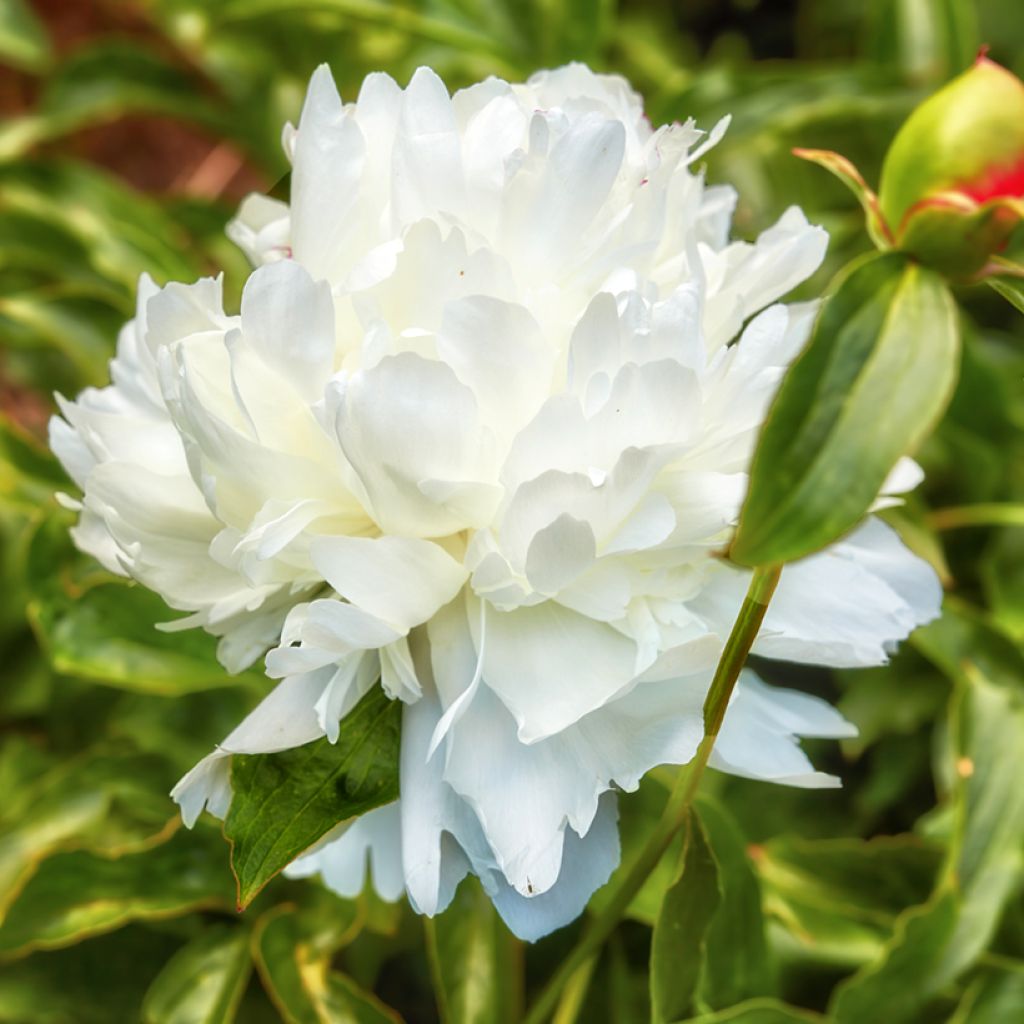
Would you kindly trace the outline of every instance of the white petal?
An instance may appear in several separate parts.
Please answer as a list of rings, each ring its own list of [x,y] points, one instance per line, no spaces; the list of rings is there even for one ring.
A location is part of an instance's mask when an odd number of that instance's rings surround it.
[[[419,67],[404,92],[394,149],[392,173],[392,200],[399,223],[408,223],[443,212],[456,214],[461,206],[462,176],[459,138],[451,102],[445,85],[429,67]]]
[[[387,695],[393,699],[400,699],[408,703],[416,702],[422,695],[422,690],[410,652],[408,640],[404,637],[380,649],[381,676],[381,685]]]
[[[564,513],[535,534],[526,554],[525,570],[531,586],[537,591],[553,596],[584,572],[594,561],[596,548],[594,535],[591,526]]]
[[[473,390],[492,427],[509,437],[533,416],[549,393],[551,370],[551,351],[545,345],[536,321],[524,307],[484,296],[469,296],[446,305],[437,342],[439,356],[455,371],[459,379]]]
[[[740,776],[808,788],[831,788],[839,785],[837,778],[816,771],[798,744],[798,736],[846,737],[856,735],[856,729],[825,702],[809,695],[766,686],[752,672],[744,671],[728,707],[723,725],[709,761],[711,766]]]
[[[517,721],[519,739],[530,744],[560,731],[625,690],[639,673],[636,644],[613,629],[552,602],[488,616],[488,640],[484,676],[486,684],[499,695]]]
[[[417,702],[406,706],[403,713],[401,763],[402,860],[408,895],[413,906],[421,913],[431,916],[443,910],[453,897],[456,887],[471,867],[468,858],[452,840],[458,829],[456,804],[463,803],[442,779],[443,762],[441,758],[428,759],[427,749],[442,712],[435,696],[427,695]]]
[[[228,759],[232,753],[269,753],[303,745],[323,735],[314,708],[328,680],[323,673],[312,673],[283,680],[228,736],[213,753],[202,760],[177,783],[171,793],[172,798],[181,805],[184,823],[190,828],[206,805],[218,817],[225,816],[230,798]]]
[[[486,437],[479,420],[475,397],[445,364],[426,360],[410,352],[386,358],[351,381],[341,396],[337,422],[338,437],[365,488],[375,519],[386,532],[417,536],[444,536],[473,525],[445,506],[444,499],[430,499],[420,487],[422,481],[431,480],[464,483],[492,482],[493,470],[489,466]]]
[[[312,76],[300,119],[293,160],[292,181],[292,244],[295,257],[316,277],[328,277],[332,271],[338,272],[352,258],[346,250],[346,241],[355,224],[359,185],[365,158],[365,142],[356,121],[345,112],[328,66],[322,64]]]
[[[245,338],[265,363],[293,386],[298,394],[311,403],[323,397],[324,388],[334,368],[334,313],[329,284],[324,281],[314,282],[306,269],[294,261],[286,260],[257,269],[248,280],[243,291],[241,303],[242,326]]]
[[[511,931],[521,939],[532,942],[569,923],[582,913],[594,892],[606,883],[620,861],[620,848],[617,826],[617,809],[614,795],[608,794],[602,799],[600,808],[590,829],[582,839],[571,831],[566,835],[561,871],[555,884],[543,893],[526,897],[509,885],[503,886],[492,898],[496,908]]]
[[[284,872],[287,877],[300,878],[319,873],[327,887],[344,898],[353,899],[365,888],[367,868],[369,864],[374,889],[384,901],[395,902],[402,894],[404,887],[400,851],[401,846],[399,805],[397,801],[367,812],[353,821],[336,838],[294,861]]]
[[[467,576],[466,570],[441,547],[433,542],[407,537],[385,536],[377,538],[342,537],[318,537],[311,546],[311,556],[316,567],[336,591],[361,609],[389,624],[402,633],[430,618],[437,610],[455,597]]]
[[[843,541],[828,550],[786,567],[770,606],[754,651],[769,657],[843,667],[885,664],[896,642],[905,639],[913,629],[939,616],[942,592],[935,570],[905,547],[895,532],[879,520],[871,519]]]

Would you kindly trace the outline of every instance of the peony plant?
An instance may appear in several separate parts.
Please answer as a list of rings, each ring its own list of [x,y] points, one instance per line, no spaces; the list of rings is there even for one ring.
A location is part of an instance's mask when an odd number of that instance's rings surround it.
[[[658,765],[688,765],[658,828],[601,920],[612,924],[685,820],[703,767],[785,785],[829,788],[840,780],[815,770],[798,740],[851,737],[856,730],[821,698],[762,682],[745,657],[839,667],[882,665],[914,628],[938,616],[942,593],[936,572],[875,515],[922,480],[910,455],[944,407],[956,377],[957,319],[942,260],[929,260],[910,227],[896,237],[885,218],[910,207],[897,139],[879,201],[861,192],[887,251],[849,268],[825,302],[780,302],[821,265],[827,236],[794,207],[751,243],[729,237],[736,191],[707,183],[700,162],[729,124],[651,126],[628,82],[573,64],[512,84],[493,78],[451,95],[434,72],[421,67],[404,89],[386,74],[369,75],[353,103],[343,103],[326,66],[314,72],[297,127],[285,126],[283,144],[292,166],[290,203],[251,195],[228,232],[254,263],[237,315],[224,309],[220,278],[160,287],[142,277],[135,317],[121,332],[108,386],[62,400],[50,443],[79,490],[74,541],[111,571],[135,579],[184,615],[161,629],[201,628],[219,637],[219,660],[232,672],[263,660],[274,689],[172,792],[189,826],[205,811],[223,819],[243,907],[273,875],[318,876],[339,895],[359,894],[369,877],[378,894],[432,917],[448,907],[463,877],[474,874],[514,934],[534,941],[578,917],[621,860],[616,807]],[[561,973],[576,967],[606,932],[599,923]],[[654,1000],[669,1020],[671,995]]]

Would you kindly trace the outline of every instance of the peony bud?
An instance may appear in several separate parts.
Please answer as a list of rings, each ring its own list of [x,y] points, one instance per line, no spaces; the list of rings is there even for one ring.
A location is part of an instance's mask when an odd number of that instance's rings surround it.
[[[964,278],[982,274],[994,253],[1002,249],[1024,214],[1024,83],[1008,70],[981,55],[973,66],[919,106],[900,129],[884,161],[878,199],[879,209],[896,247],[949,275]]]

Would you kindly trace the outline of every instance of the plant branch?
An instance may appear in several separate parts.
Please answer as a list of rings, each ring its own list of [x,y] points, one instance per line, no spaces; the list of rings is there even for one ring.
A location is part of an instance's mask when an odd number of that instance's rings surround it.
[[[680,774],[659,819],[646,844],[627,872],[616,881],[613,895],[603,910],[591,919],[579,942],[549,980],[522,1024],[545,1024],[556,1006],[563,988],[580,966],[595,955],[615,928],[685,821],[721,727],[737,679],[757,635],[782,571],[781,565],[755,569],[745,598],[719,661],[704,704],[704,736],[692,760]]]

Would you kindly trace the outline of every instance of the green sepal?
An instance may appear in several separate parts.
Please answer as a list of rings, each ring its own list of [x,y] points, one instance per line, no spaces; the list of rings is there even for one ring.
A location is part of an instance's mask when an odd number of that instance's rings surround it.
[[[858,200],[865,214],[865,226],[872,241],[879,250],[885,251],[893,247],[892,233],[881,212],[877,195],[868,185],[855,165],[843,155],[827,150],[795,148],[792,153],[800,158],[817,164],[830,172],[848,187]]]

